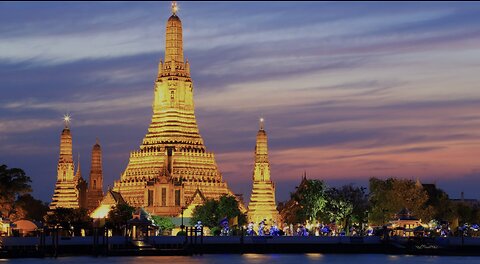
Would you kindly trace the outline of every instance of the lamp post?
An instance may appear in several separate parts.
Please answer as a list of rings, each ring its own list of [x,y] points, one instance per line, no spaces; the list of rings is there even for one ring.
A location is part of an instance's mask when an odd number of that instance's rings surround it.
[[[181,208],[181,225],[180,227],[183,232],[185,226],[184,225],[184,210],[187,208],[183,206]]]

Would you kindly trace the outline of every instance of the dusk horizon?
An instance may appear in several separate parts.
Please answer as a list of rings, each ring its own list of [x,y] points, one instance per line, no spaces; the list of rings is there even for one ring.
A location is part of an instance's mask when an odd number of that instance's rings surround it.
[[[275,185],[277,202],[287,201],[305,173],[307,178],[324,180],[330,187],[347,184],[368,187],[369,177],[385,178],[394,177],[435,184],[455,199],[464,191],[465,198],[479,199],[480,169],[480,41],[480,3],[448,3],[276,2],[227,2],[213,3],[179,2],[179,16],[182,20],[185,58],[189,61],[194,90],[196,121],[207,150],[214,153],[219,170],[231,190],[248,201],[252,187],[256,139],[260,118],[264,118],[268,142],[271,178]],[[0,2],[0,91],[0,161],[10,168],[21,167],[32,180],[33,197],[51,203],[57,177],[57,167],[64,114],[70,114],[75,166],[79,155],[82,177],[88,180],[93,146],[98,138],[103,154],[103,190],[113,186],[127,166],[131,152],[138,149],[152,120],[152,102],[159,61],[164,59],[165,41],[165,24],[170,14],[170,1],[163,2],[35,3]]]

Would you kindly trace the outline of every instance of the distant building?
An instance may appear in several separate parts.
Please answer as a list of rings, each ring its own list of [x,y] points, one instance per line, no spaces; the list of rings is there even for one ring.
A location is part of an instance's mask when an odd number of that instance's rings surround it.
[[[81,177],[80,163],[77,164],[77,173],[74,175],[74,164],[72,154],[72,137],[69,125],[70,118],[67,116],[65,119],[65,126],[61,134],[60,149],[60,155],[57,168],[57,179],[53,197],[50,205],[50,209],[53,210],[60,207],[67,208],[86,208],[86,194],[87,182]]]
[[[475,208],[480,208],[480,201],[477,199],[466,199],[464,196],[464,192],[461,192],[461,194],[460,199],[451,199],[449,200],[453,203],[461,203],[469,206]]]
[[[103,180],[102,157],[102,152],[101,147],[97,138],[96,144],[92,147],[91,167],[89,179],[89,183],[87,193],[87,210],[92,211],[98,207],[104,195],[103,192]]]
[[[267,135],[264,129],[264,123],[262,118],[260,121],[260,128],[257,134],[255,152],[255,160],[253,174],[253,185],[251,198],[248,207],[248,213],[247,213],[249,220],[258,223],[265,219],[271,224],[273,221],[278,222],[279,220],[279,214],[276,208],[275,197],[275,186],[270,176],[270,165],[268,157],[268,152]]]
[[[92,161],[90,175],[90,185],[85,181],[81,174],[80,160],[78,160],[76,173],[74,173],[74,163],[72,155],[72,136],[69,124],[70,120],[67,115],[64,120],[65,126],[61,134],[60,149],[60,155],[57,167],[57,179],[52,201],[50,204],[50,211],[59,208],[81,208],[88,209],[90,212],[97,208],[103,198],[103,179],[101,155],[101,149],[97,139],[92,151]]]
[[[5,236],[11,236],[12,227],[13,223],[8,219],[7,219],[0,217],[0,237]]]
[[[421,226],[422,226],[421,220],[413,216],[411,212],[406,208],[404,208],[396,214],[395,219],[394,219],[390,221],[391,227],[393,230],[393,235],[404,236],[414,236],[415,229]]]
[[[101,201],[99,206],[95,208],[93,212],[89,215],[93,218],[96,219],[106,218],[107,217],[109,212],[116,206],[126,204],[126,203],[123,199],[120,193],[114,191],[110,189],[111,190],[108,190],[106,194]]]
[[[297,224],[296,221],[297,217],[297,213],[300,208],[298,205],[298,202],[293,198],[295,197],[299,197],[303,194],[301,193],[306,189],[308,185],[308,181],[305,173],[301,178],[301,181],[299,185],[295,187],[295,191],[291,194],[291,199],[285,202],[279,203],[278,208],[279,213],[283,223],[292,224]]]

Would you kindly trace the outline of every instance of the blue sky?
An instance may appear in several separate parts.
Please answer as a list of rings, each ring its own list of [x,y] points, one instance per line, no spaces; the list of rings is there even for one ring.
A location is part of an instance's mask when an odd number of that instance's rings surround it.
[[[480,180],[480,3],[470,2],[179,2],[179,15],[183,21],[185,57],[189,60],[194,83],[197,122],[208,149],[214,152],[223,177],[234,191],[249,196],[253,166],[253,154],[259,116],[265,117],[269,141],[272,178],[276,183],[278,200],[285,200],[305,170],[310,178],[324,179],[331,185],[350,183],[366,186],[369,177],[402,177],[436,183],[456,198],[464,190],[467,197],[480,198],[477,186]],[[111,185],[126,167],[129,152],[138,148],[150,122],[153,87],[158,61],[163,57],[165,24],[170,14],[170,2],[0,2],[0,163],[22,168],[33,178],[34,195],[49,202],[55,185],[60,131],[63,127],[62,114],[71,112],[74,155],[80,154],[83,177],[88,179],[91,149],[98,136],[104,152],[105,185]]]

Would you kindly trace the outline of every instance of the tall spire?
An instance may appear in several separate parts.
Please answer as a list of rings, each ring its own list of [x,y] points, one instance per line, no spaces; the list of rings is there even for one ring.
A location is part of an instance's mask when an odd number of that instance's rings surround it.
[[[85,192],[86,184],[81,176],[80,161],[80,154],[78,157],[76,175],[75,171],[72,152],[72,135],[69,126],[70,116],[65,114],[64,118],[65,126],[62,131],[60,142],[60,153],[57,168],[57,180],[54,193],[49,208],[53,210],[59,207],[70,208],[75,208],[84,207],[85,201]]]
[[[178,7],[176,1],[172,1],[171,6],[173,16],[174,14],[175,16],[178,10]]]
[[[183,48],[182,29],[182,24],[180,19],[177,15],[178,7],[174,0],[172,3],[172,14],[167,22],[166,31],[165,61],[165,63],[169,63],[173,61],[184,64]]]
[[[96,143],[93,147],[92,150],[91,167],[89,181],[89,189],[98,189],[103,190],[103,179],[102,158],[102,154],[101,147],[97,137]]]
[[[264,129],[264,120],[262,117],[260,120],[260,128],[257,134],[255,152],[255,162],[254,181],[260,181],[258,180],[266,181],[270,181],[270,170],[269,165],[268,154],[267,135]]]
[[[87,208],[91,211],[95,210],[98,206],[103,197],[103,181],[102,158],[102,153],[98,138],[97,137],[95,145],[93,145],[91,157],[91,168],[89,178],[88,188],[87,203]]]
[[[80,154],[78,154],[77,163],[77,171],[75,175],[75,176],[77,179],[81,178],[81,174],[80,161]]]
[[[172,2],[172,13],[167,22],[166,29],[165,52],[164,60],[158,63],[158,72],[153,89],[152,119],[139,150],[131,152],[127,167],[121,175],[120,180],[115,181],[113,191],[119,191],[128,204],[138,207],[145,207],[159,215],[179,215],[182,206],[188,206],[193,200],[197,187],[207,199],[217,199],[224,194],[232,194],[217,167],[214,154],[208,151],[199,132],[195,115],[194,98],[194,88],[190,73],[190,64],[184,59],[182,33],[182,23],[178,15],[178,6]],[[175,183],[182,182],[181,187]]]
[[[278,211],[276,210],[275,195],[275,187],[270,177],[270,166],[268,156],[267,135],[264,129],[264,119],[260,118],[260,127],[257,135],[255,151],[255,161],[253,173],[253,183],[252,194],[248,208],[248,218],[252,221],[258,223],[264,219],[271,223],[279,220]]]
[[[64,163],[62,162],[72,163],[73,165],[72,146],[72,137],[71,132],[69,126],[70,121],[70,117],[69,115],[65,115],[63,119],[65,124],[65,126],[61,134],[60,149],[60,153],[59,162]]]

